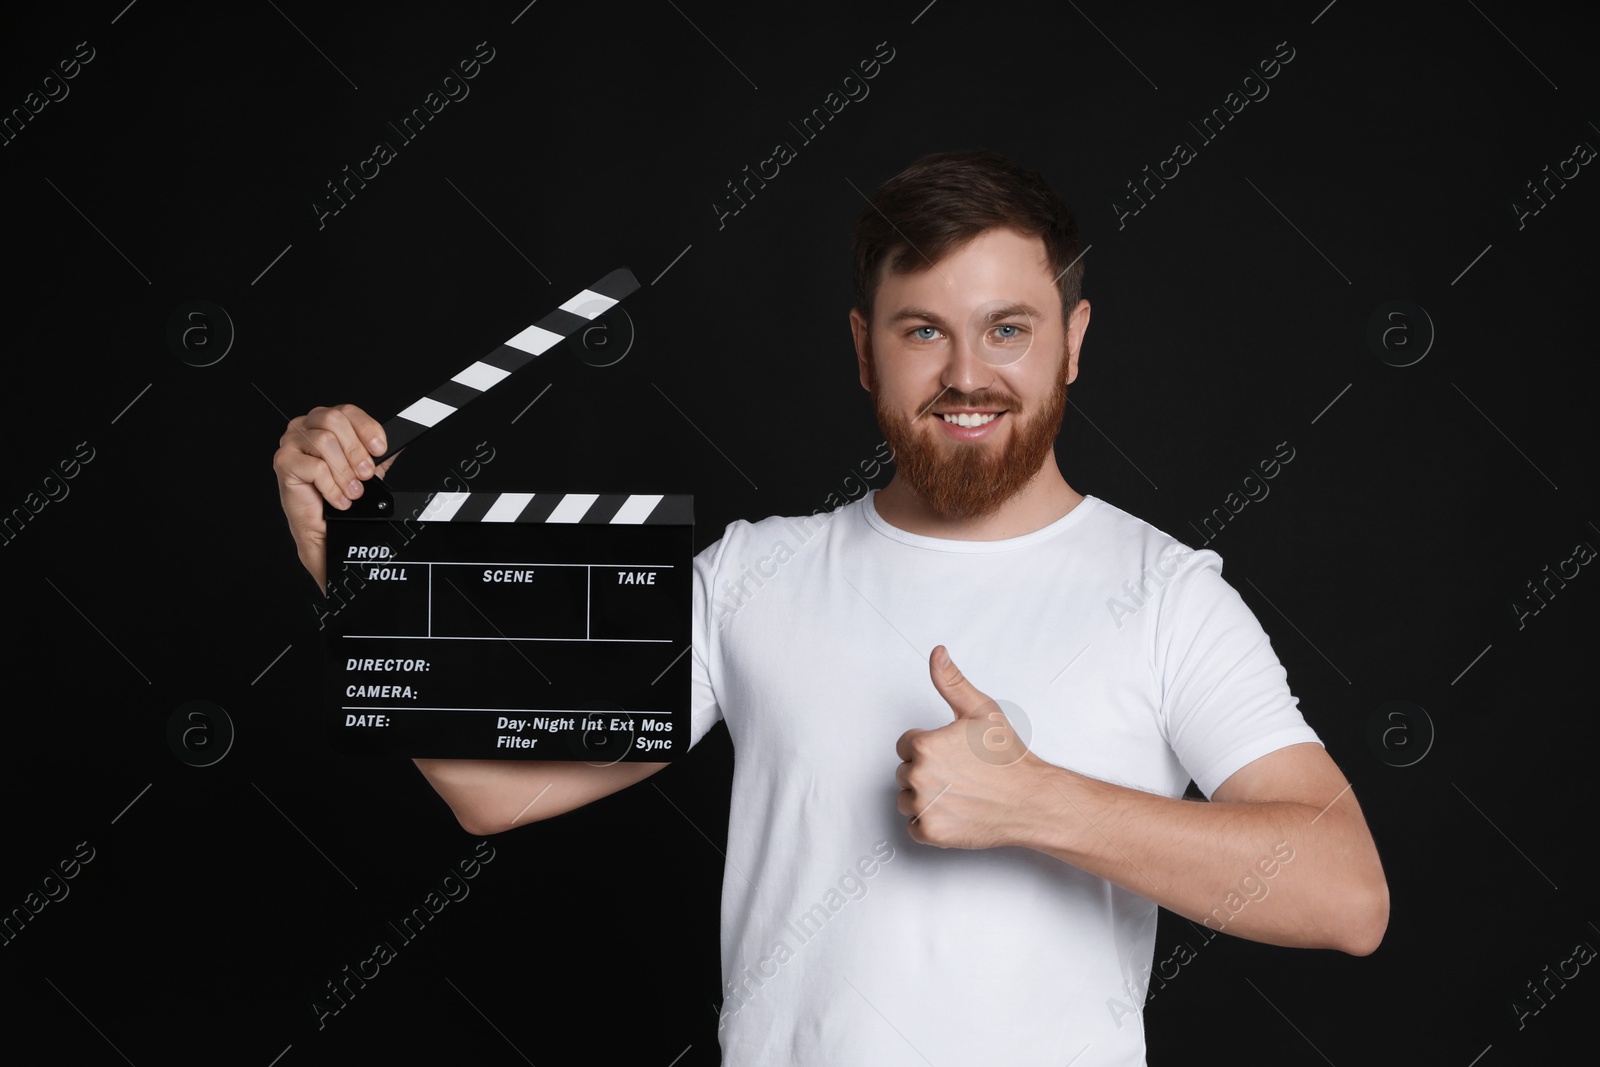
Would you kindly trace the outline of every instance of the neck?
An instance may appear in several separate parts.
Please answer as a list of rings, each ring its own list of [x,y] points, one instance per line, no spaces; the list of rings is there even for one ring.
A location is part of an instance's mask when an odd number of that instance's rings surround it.
[[[1040,468],[1024,487],[993,512],[979,517],[945,517],[931,510],[898,473],[873,499],[874,508],[885,521],[909,533],[951,540],[991,541],[1018,537],[1042,528],[1058,520],[1084,500],[1062,477],[1052,449]]]

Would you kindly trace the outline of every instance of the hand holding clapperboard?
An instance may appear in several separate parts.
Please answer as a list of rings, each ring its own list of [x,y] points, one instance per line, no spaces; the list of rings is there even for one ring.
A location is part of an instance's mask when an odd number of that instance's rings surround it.
[[[688,746],[691,619],[693,507],[691,495],[557,492],[401,492],[381,481],[395,453],[640,288],[630,271],[618,268],[381,425],[353,405],[318,409],[291,422],[276,459],[285,508],[306,566],[342,602],[338,612],[326,615],[328,741],[344,755],[454,759],[505,759],[666,762]]]

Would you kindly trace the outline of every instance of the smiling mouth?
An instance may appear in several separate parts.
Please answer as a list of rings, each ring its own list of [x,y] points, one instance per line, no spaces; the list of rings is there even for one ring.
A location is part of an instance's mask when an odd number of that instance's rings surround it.
[[[982,412],[933,412],[946,423],[966,428],[973,428],[982,426],[992,422],[1004,414],[1005,409]]]

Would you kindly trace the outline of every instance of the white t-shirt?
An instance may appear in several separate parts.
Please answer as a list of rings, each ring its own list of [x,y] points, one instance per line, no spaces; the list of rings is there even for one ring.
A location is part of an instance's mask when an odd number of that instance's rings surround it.
[[[971,683],[1000,702],[1038,757],[1093,777],[1169,797],[1182,796],[1191,777],[1207,795],[1244,764],[1287,745],[1319,740],[1303,719],[1266,634],[1221,572],[1216,552],[1195,550],[1092,495],[1049,527],[999,542],[948,540],[907,533],[880,518],[869,495],[829,514],[734,523],[695,559],[691,745],[722,719],[736,751],[720,932],[724,993],[720,1038],[727,1067],[785,1064],[1125,1067],[1145,1063],[1141,1016],[1156,935],[1157,905],[1031,848],[947,849],[914,843],[896,806],[896,741],[906,729],[943,727],[955,717],[928,677],[930,650],[943,643]]]

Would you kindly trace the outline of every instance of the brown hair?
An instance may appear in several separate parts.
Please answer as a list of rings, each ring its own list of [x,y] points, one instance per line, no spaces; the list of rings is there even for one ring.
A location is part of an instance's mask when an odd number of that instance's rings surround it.
[[[1064,318],[1079,301],[1084,270],[1077,224],[1071,210],[1040,175],[991,150],[927,154],[881,185],[857,217],[851,235],[857,306],[870,321],[882,264],[887,260],[891,271],[904,274],[922,270],[987,230],[1004,226],[1041,239],[1061,297]]]

